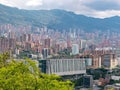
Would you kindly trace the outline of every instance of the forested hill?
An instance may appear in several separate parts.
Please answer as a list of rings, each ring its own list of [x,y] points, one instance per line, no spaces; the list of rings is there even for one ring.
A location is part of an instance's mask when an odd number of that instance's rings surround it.
[[[113,17],[109,18],[101,19],[89,17],[81,15],[76,14],[72,12],[67,12],[69,11],[55,9],[53,10],[24,10],[10,7],[6,6],[0,4],[0,24],[4,24],[9,23],[15,25],[30,25],[39,27],[46,26],[49,28],[60,30],[67,30],[71,28],[80,29],[87,31],[91,31],[100,30],[104,31],[105,30],[119,31],[120,27],[120,17],[118,16]]]

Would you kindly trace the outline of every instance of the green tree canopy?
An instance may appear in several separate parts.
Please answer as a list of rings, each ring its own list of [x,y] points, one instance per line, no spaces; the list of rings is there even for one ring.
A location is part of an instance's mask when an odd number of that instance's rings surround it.
[[[0,55],[0,90],[73,90],[73,84],[69,81],[64,81],[60,80],[60,77],[56,75],[50,75],[44,74],[40,72],[38,66],[37,68],[36,63],[31,60],[27,59],[23,60],[10,60],[9,57],[8,59],[9,55],[8,53],[5,53]]]

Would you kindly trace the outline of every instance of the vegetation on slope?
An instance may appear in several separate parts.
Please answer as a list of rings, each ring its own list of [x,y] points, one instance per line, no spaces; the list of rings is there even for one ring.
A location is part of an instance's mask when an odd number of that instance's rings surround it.
[[[22,60],[17,61],[8,59],[9,55],[10,54],[6,53],[0,55],[0,90],[73,90],[73,84],[69,81],[61,81],[59,76],[55,75],[50,75],[44,74],[40,72],[38,67],[36,67],[36,63],[28,59],[24,60],[20,61]]]
[[[67,12],[69,11],[55,9],[53,10],[25,10],[9,7],[5,6],[0,4],[0,24],[5,24],[22,25],[30,25],[34,27],[40,27],[47,26],[49,28],[57,30],[67,30],[71,28],[77,29],[81,29],[87,31],[104,30],[111,30],[120,32],[119,31],[120,21],[120,17],[118,16],[113,17],[109,18],[101,19],[89,17],[81,15],[76,14],[72,12]]]

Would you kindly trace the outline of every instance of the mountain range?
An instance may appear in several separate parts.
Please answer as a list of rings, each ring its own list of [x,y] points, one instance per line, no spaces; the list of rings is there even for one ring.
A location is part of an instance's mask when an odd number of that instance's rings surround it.
[[[77,29],[81,29],[86,31],[89,32],[95,31],[97,30],[106,31],[104,30],[109,30],[117,32],[120,32],[119,30],[120,28],[120,17],[118,16],[116,16],[108,18],[101,19],[99,18],[88,17],[83,15],[76,14],[72,12],[63,10],[56,9],[50,10],[25,10],[12,7],[10,7],[0,4],[0,24],[4,24],[21,25],[30,25],[34,27],[41,27],[45,26],[52,29],[59,30],[67,30],[71,28]]]

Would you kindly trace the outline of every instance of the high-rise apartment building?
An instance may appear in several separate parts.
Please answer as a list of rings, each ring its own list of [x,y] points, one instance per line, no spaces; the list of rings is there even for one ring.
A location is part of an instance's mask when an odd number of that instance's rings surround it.
[[[118,65],[118,63],[117,59],[116,54],[104,54],[103,56],[102,54],[101,64],[106,68],[111,68],[109,69],[114,68]]]
[[[0,52],[4,52],[15,49],[16,45],[16,41],[14,39],[10,39],[3,37],[1,37],[0,40]]]
[[[72,54],[74,55],[79,54],[79,45],[77,44],[72,44]]]
[[[45,47],[46,48],[50,48],[51,47],[51,43],[49,42],[51,42],[50,38],[46,38],[44,43]]]
[[[42,51],[43,59],[45,59],[49,56],[47,55],[50,55],[50,50],[47,48],[43,48]]]

